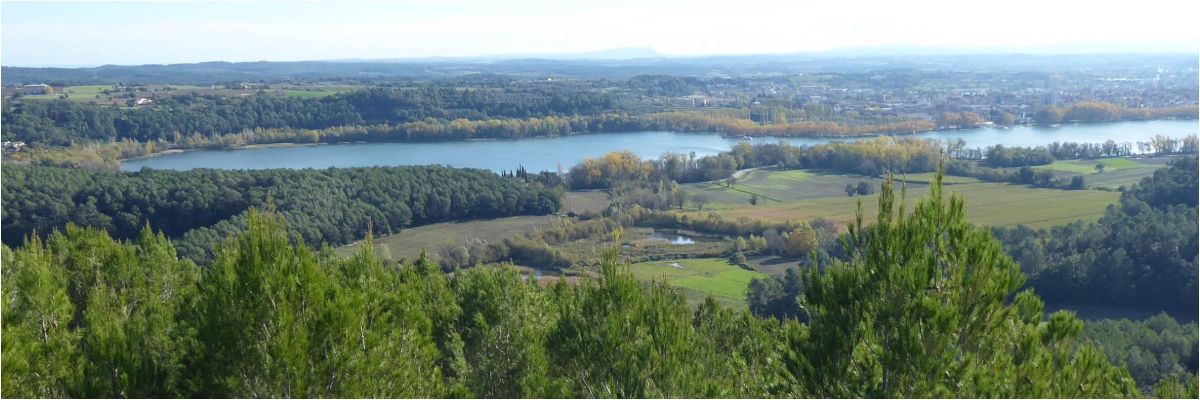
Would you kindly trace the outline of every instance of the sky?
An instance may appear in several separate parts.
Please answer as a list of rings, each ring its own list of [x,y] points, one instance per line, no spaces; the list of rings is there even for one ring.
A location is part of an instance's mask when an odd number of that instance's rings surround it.
[[[4,2],[0,3],[0,64],[7,66],[74,66],[158,64],[212,61],[276,61],[484,56],[512,54],[579,53],[626,47],[648,47],[669,56],[788,53],[896,45],[959,48],[1038,49],[1080,44],[1115,44],[1110,48],[1146,51],[1197,51],[1200,47],[1199,2],[1154,0],[1104,1],[999,0],[984,2],[929,0],[881,1],[844,0],[794,1],[624,1],[526,1],[272,2]]]

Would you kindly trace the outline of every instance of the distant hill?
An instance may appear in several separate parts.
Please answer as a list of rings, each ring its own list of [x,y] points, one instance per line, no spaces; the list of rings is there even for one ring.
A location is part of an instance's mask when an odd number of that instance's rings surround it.
[[[110,65],[87,68],[57,68],[3,67],[0,82],[5,85],[39,83],[59,85],[106,84],[124,83],[195,84],[204,85],[223,82],[276,82],[294,80],[354,80],[437,79],[484,73],[526,77],[626,78],[638,75],[658,74],[680,76],[755,76],[823,72],[861,72],[902,69],[973,71],[1085,72],[1101,69],[1108,71],[1142,71],[1149,67],[1176,69],[1195,69],[1195,54],[919,54],[919,49],[898,46],[889,48],[851,49],[814,53],[680,57],[667,57],[649,48],[628,48],[563,55],[515,55],[490,57],[272,62],[210,62],[183,64],[126,66]]]

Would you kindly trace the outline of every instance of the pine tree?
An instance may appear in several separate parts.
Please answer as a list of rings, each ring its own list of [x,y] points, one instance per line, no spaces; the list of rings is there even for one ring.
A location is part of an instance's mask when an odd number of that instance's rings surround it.
[[[1075,344],[1082,325],[1070,312],[1058,312],[1045,322],[1042,302],[1028,290],[1009,300],[1025,282],[1018,266],[1003,251],[989,231],[968,224],[964,219],[962,197],[953,195],[948,202],[943,198],[939,171],[925,200],[918,202],[911,216],[904,211],[904,200],[897,201],[890,177],[882,184],[876,225],[864,226],[861,207],[846,244],[851,260],[823,268],[810,268],[804,279],[801,306],[811,317],[809,338],[796,344],[798,355],[790,360],[794,373],[813,390],[807,395],[821,397],[1123,397],[1136,396],[1136,389],[1126,370],[1109,365],[1095,348]]]
[[[3,382],[3,397],[23,397],[60,398],[78,395],[82,373],[78,334],[68,329],[75,309],[67,295],[65,278],[59,265],[41,240],[31,237],[22,249],[13,251],[3,246]]]

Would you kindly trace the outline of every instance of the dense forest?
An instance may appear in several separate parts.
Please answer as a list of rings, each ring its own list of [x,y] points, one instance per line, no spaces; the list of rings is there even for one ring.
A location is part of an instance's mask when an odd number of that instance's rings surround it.
[[[1138,305],[1196,313],[1198,243],[1197,206],[1200,202],[1197,157],[1186,157],[1174,162],[1122,193],[1120,203],[1109,207],[1104,216],[1096,223],[1079,222],[1036,231],[1023,227],[994,229],[996,236],[1031,277],[1030,285],[1047,300],[1110,305]]]
[[[587,92],[565,91],[550,93],[537,91],[492,93],[481,90],[461,90],[431,85],[411,89],[375,88],[316,99],[261,95],[247,96],[227,99],[193,94],[167,97],[158,101],[155,108],[124,109],[108,106],[84,104],[67,100],[39,101],[5,100],[3,107],[3,128],[6,140],[18,140],[48,145],[67,145],[73,141],[130,139],[144,142],[161,140],[172,141],[195,134],[212,137],[270,128],[318,129],[342,126],[409,123],[428,119],[448,121],[459,119],[482,120],[493,118],[523,119],[533,117],[585,115],[597,115],[613,107],[611,97]]]
[[[1198,348],[1200,332],[1195,322],[1180,324],[1166,314],[1162,313],[1141,321],[1122,319],[1110,319],[1085,322],[1083,336],[1095,342],[1114,364],[1124,364],[1141,387],[1148,387],[1171,377],[1187,374],[1196,375],[1198,365],[1197,357],[1200,352]]]
[[[249,212],[245,229],[219,244],[208,269],[177,258],[171,240],[146,228],[130,241],[115,241],[103,230],[70,226],[15,249],[3,248],[4,397],[743,397],[1137,397],[1135,380],[1093,345],[1079,339],[1084,325],[1067,311],[1046,316],[1041,299],[1029,291],[1020,291],[1025,277],[988,231],[965,223],[961,198],[944,199],[937,184],[911,214],[899,212],[890,183],[882,188],[878,225],[852,225],[848,259],[823,268],[809,268],[799,275],[804,291],[796,300],[808,312],[808,321],[765,319],[719,307],[710,300],[693,311],[673,288],[636,281],[618,261],[615,247],[604,255],[599,278],[544,288],[525,280],[513,268],[478,268],[446,276],[426,258],[396,266],[374,255],[368,245],[348,259],[289,241],[279,214]],[[1194,378],[1167,378],[1155,387],[1157,397],[1196,397]]]
[[[488,171],[439,167],[385,167],[315,170],[281,170],[228,171],[220,170],[113,172],[61,168],[11,165],[3,168],[3,236],[6,244],[17,245],[30,234],[46,234],[69,223],[81,226],[101,228],[120,239],[135,238],[146,224],[174,239],[181,255],[204,260],[224,237],[244,225],[247,210],[253,207],[273,209],[283,218],[289,231],[310,245],[342,245],[362,238],[370,229],[379,234],[392,234],[406,227],[444,221],[553,213],[559,206],[559,197],[552,189],[530,179],[505,178]]]

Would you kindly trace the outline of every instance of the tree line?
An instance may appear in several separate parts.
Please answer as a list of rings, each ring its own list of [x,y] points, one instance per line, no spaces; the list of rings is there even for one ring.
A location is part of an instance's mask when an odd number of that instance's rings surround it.
[[[101,140],[175,141],[181,137],[197,135],[210,138],[262,129],[316,130],[344,126],[394,125],[423,121],[517,119],[600,115],[615,108],[611,96],[587,91],[576,90],[458,89],[432,83],[409,88],[372,88],[313,99],[269,95],[262,93],[250,96],[227,98],[194,94],[167,97],[156,101],[155,107],[130,109],[79,103],[66,100],[36,101],[6,98],[3,103],[3,127],[5,140],[19,140],[46,146],[64,146],[76,141]],[[439,140],[456,139],[450,135],[444,135]]]
[[[258,95],[226,99],[191,94],[166,98],[159,101],[155,108],[124,109],[110,106],[83,104],[67,100],[31,101],[10,98],[3,101],[3,127],[5,140],[19,140],[43,146],[65,146],[74,142],[131,139],[143,142],[171,140],[177,134],[188,135],[196,132],[206,136],[217,136],[235,133],[248,129],[289,127],[310,129],[362,123],[362,116],[344,99],[332,96],[319,99],[307,99]]]
[[[316,170],[212,170],[170,171],[150,170],[128,173],[14,165],[3,168],[4,189],[3,232],[4,242],[13,246],[29,235],[42,235],[71,223],[81,226],[101,228],[121,239],[134,238],[147,223],[176,240],[176,247],[188,258],[207,259],[215,245],[244,224],[247,210],[253,207],[274,209],[287,223],[288,230],[310,245],[343,245],[362,238],[369,231],[389,235],[409,226],[455,220],[548,214],[558,210],[560,200],[554,189],[530,180],[503,177],[488,171],[434,166],[353,168]]]
[[[779,136],[834,136],[917,132],[932,129],[934,125],[922,120],[894,120],[843,122],[824,121],[817,119],[766,125],[734,115],[688,112],[629,114],[608,94],[583,90],[520,88],[515,87],[460,89],[433,83],[409,88],[377,87],[313,99],[259,94],[232,98],[190,94],[159,99],[155,107],[127,109],[62,100],[32,101],[6,97],[3,103],[3,128],[5,140],[19,140],[42,146],[64,146],[83,141],[161,141],[183,146],[248,143],[298,142],[454,140],[473,138],[508,138],[638,130],[669,130]],[[267,139],[254,139],[265,132]]]
[[[566,180],[572,189],[612,188],[622,182],[655,181],[686,183],[722,180],[729,178],[739,169],[766,167],[778,167],[788,169],[811,168],[853,172],[865,175],[879,175],[887,172],[900,173],[929,172],[935,170],[943,150],[938,141],[918,138],[886,136],[851,142],[836,142],[807,146],[796,146],[785,143],[755,143],[742,142],[733,146],[730,151],[708,156],[698,157],[694,154],[667,153],[654,160],[644,160],[629,152],[613,152],[597,158],[586,158],[568,171]]]
[[[661,283],[640,283],[618,261],[615,247],[603,255],[598,278],[543,288],[508,268],[480,268],[447,275],[426,259],[396,266],[372,254],[370,245],[344,259],[289,240],[281,217],[251,212],[244,229],[216,246],[212,265],[203,269],[177,257],[170,240],[145,228],[134,241],[114,241],[102,229],[69,227],[15,249],[4,246],[4,395],[34,397],[930,397],[1135,397],[1140,393],[1128,372],[1091,345],[1078,340],[1083,325],[1068,311],[1045,315],[1042,301],[1030,291],[1018,292],[1024,276],[985,229],[970,227],[963,218],[961,199],[943,200],[937,184],[912,215],[897,215],[890,184],[882,188],[879,225],[852,227],[849,260],[800,274],[804,291],[796,300],[808,311],[808,322],[768,319],[719,307],[711,298],[693,311],[682,294]],[[1195,397],[1195,386],[1162,385],[1163,396]]]
[[[932,122],[921,119],[895,119],[855,121],[832,121],[817,119],[795,121],[777,120],[772,123],[759,123],[751,119],[725,113],[686,111],[649,113],[642,117],[646,126],[658,129],[692,132],[708,132],[755,136],[803,137],[826,136],[851,136],[910,133],[932,130],[936,125]],[[740,114],[741,110],[733,110]]]
[[[1109,102],[1095,101],[1086,101],[1063,107],[1053,105],[1044,107],[1038,110],[1033,116],[1034,123],[1042,126],[1064,123],[1090,123],[1109,122],[1123,120],[1141,120],[1174,118],[1183,119],[1196,119],[1198,109],[1196,105],[1180,106],[1154,109],[1144,108],[1125,108]]]
[[[962,138],[948,140],[944,144],[947,155],[955,159],[982,161],[990,167],[1018,167],[1050,164],[1057,160],[1080,159],[1089,159],[1107,157],[1122,157],[1138,155],[1154,155],[1195,154],[1200,151],[1200,142],[1195,135],[1189,135],[1182,138],[1175,138],[1159,134],[1145,141],[1119,143],[1111,139],[1101,143],[1055,142],[1045,146],[1027,147],[1007,147],[1000,144],[989,146],[983,150],[966,148],[965,142]]]

